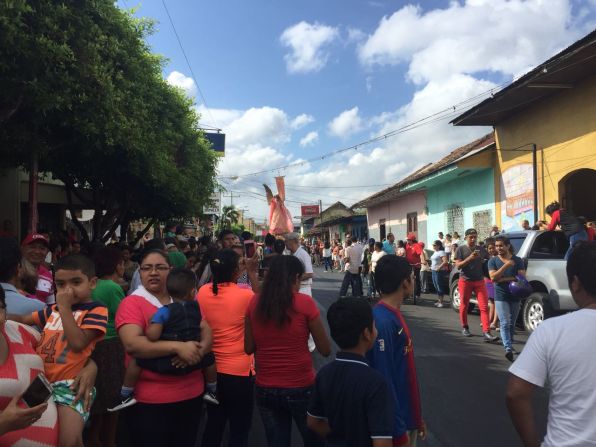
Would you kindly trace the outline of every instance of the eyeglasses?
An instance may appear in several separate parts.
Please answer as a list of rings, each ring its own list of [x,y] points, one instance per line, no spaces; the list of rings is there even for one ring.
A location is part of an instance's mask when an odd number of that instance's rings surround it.
[[[151,272],[154,270],[161,273],[165,272],[170,270],[170,267],[166,265],[160,264],[156,265],[144,265],[139,268],[140,271],[146,273]]]

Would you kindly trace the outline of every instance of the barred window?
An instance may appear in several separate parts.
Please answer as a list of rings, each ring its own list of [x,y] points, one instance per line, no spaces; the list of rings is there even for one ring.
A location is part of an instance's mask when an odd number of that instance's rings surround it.
[[[446,218],[446,223],[447,233],[453,234],[456,230],[460,235],[464,235],[464,217],[463,208],[459,205],[455,204],[448,207],[445,212]]]
[[[490,236],[490,233],[492,229],[492,214],[490,210],[482,210],[484,211],[473,212],[473,227],[477,230],[478,234],[478,239],[482,240]]]

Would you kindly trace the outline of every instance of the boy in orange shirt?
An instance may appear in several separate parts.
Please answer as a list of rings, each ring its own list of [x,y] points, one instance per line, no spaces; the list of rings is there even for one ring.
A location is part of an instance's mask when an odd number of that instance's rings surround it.
[[[53,387],[52,395],[57,406],[60,425],[59,445],[83,446],[82,434],[85,422],[90,415],[82,400],[77,400],[75,391],[71,388],[77,375],[87,362],[97,342],[101,340],[106,332],[108,312],[105,306],[91,300],[91,293],[96,284],[95,269],[92,261],[79,253],[61,258],[55,266],[56,304],[27,316],[8,315],[8,319],[42,328],[41,340],[36,349],[37,353],[44,361],[45,374]],[[93,390],[91,400],[96,396]]]

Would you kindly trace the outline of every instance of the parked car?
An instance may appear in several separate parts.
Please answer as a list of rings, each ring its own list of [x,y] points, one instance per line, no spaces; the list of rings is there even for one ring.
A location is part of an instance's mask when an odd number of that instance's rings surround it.
[[[566,275],[566,263],[564,256],[570,243],[561,231],[519,231],[506,234],[515,250],[515,254],[523,260],[526,266],[526,276],[533,289],[533,293],[523,301],[518,322],[522,324],[526,331],[531,332],[545,319],[563,313],[578,309],[572,297],[570,292]],[[453,309],[458,313],[461,302],[458,288],[459,270],[454,267],[449,278],[451,302]],[[478,303],[476,297],[472,295],[468,312],[472,311]]]

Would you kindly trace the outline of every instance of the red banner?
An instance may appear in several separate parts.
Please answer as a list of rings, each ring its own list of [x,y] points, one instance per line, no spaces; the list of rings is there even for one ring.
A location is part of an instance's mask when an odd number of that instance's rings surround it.
[[[319,205],[302,205],[301,208],[301,216],[304,217],[309,217],[318,216],[319,214]]]

